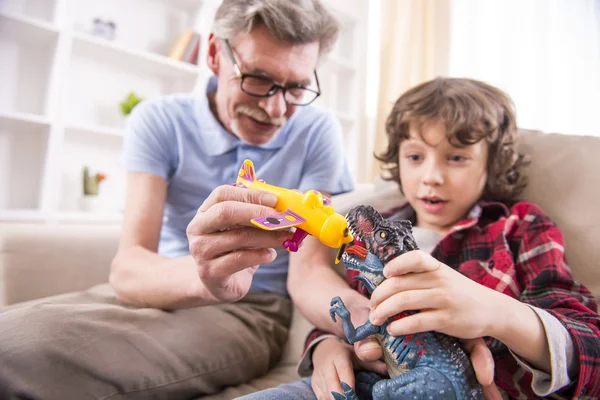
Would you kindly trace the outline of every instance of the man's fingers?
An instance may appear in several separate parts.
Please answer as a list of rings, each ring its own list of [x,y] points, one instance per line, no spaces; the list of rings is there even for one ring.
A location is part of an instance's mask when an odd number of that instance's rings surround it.
[[[264,191],[241,188],[229,185],[222,185],[212,191],[208,197],[199,208],[198,212],[204,212],[216,204],[221,202],[230,201],[261,205],[268,207],[274,208],[277,202],[277,198],[274,194]]]
[[[204,212],[199,212],[194,218],[188,226],[187,231],[188,235],[195,235],[208,234],[243,226],[252,226],[251,219],[261,216],[271,215],[278,212],[272,208],[261,205],[231,201],[224,201],[213,205]]]
[[[224,279],[236,273],[248,268],[272,262],[276,257],[276,253],[274,249],[269,248],[253,249],[241,250],[230,253],[211,261],[206,265],[199,266],[199,276],[203,281]]]
[[[478,382],[484,386],[490,385],[493,381],[494,375],[494,361],[491,352],[482,338],[476,338],[462,341],[465,349],[468,352],[476,374]]]
[[[385,265],[383,272],[385,277],[389,278],[393,276],[399,276],[411,273],[418,273],[434,271],[440,267],[441,263],[426,252],[419,250],[414,250],[400,255]]]
[[[204,260],[210,260],[224,254],[243,249],[270,248],[283,248],[283,244],[285,240],[291,238],[292,233],[287,231],[265,231],[251,227],[246,228],[241,228],[200,236],[202,237],[192,237],[190,241],[190,251],[195,259]]]

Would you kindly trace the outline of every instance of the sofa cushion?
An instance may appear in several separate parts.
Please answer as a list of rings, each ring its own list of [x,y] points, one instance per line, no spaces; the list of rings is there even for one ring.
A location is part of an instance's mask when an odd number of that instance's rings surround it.
[[[99,283],[107,282],[110,265],[117,249],[120,230],[120,226],[116,224],[106,225],[50,224],[0,223],[0,306],[8,305],[67,292],[82,290]]]

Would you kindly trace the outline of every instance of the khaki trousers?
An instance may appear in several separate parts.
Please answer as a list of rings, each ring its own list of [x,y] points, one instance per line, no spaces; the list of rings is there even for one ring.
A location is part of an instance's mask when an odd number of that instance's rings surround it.
[[[274,294],[250,294],[238,303],[171,311],[123,306],[117,301],[111,287],[107,284],[94,287],[89,290],[35,301],[13,307],[0,313],[0,399],[56,400],[111,399],[191,399],[207,394],[218,392],[223,387],[242,383],[263,375],[278,361],[287,338],[291,314],[291,301]]]

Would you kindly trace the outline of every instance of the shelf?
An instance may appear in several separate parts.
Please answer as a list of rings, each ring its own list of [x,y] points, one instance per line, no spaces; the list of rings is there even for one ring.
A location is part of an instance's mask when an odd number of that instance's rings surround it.
[[[45,214],[38,210],[0,210],[0,222],[43,222],[45,219]]]
[[[108,136],[116,137],[121,138],[123,137],[124,130],[120,128],[98,125],[89,125],[69,124],[66,128],[67,131],[80,133],[85,134],[90,134]]]
[[[156,54],[141,50],[128,48],[122,46],[114,42],[84,34],[76,33],[73,39],[73,51],[78,54],[94,59],[98,61],[112,65],[118,65],[124,68],[128,68],[137,71],[144,71],[150,74],[171,78],[180,78],[197,79],[199,72],[198,66],[174,60],[162,55]]]
[[[39,115],[29,113],[13,112],[6,112],[0,111],[0,127],[5,127],[11,130],[18,126],[23,124],[27,124],[36,127],[46,128],[50,126],[50,121],[47,117]]]
[[[32,18],[4,12],[0,12],[0,36],[11,35],[11,34],[20,39],[25,39],[37,42],[47,42],[56,39],[60,30],[52,24]]]
[[[104,223],[109,224],[121,222],[123,218],[121,213],[113,212],[69,212],[47,213],[37,210],[0,210],[0,222],[39,223],[51,222],[56,223]]]
[[[122,221],[123,217],[121,213],[115,212],[92,212],[74,211],[72,212],[61,212],[50,215],[48,219],[61,223],[118,223]]]

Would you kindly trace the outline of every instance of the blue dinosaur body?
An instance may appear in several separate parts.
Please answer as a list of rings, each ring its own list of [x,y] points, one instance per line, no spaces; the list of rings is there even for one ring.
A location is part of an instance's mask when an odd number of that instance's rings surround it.
[[[344,394],[332,393],[337,400],[388,399],[450,399],[463,400],[483,398],[482,388],[478,383],[468,355],[464,351],[458,339],[436,332],[427,332],[404,336],[393,336],[387,333],[386,328],[389,321],[378,327],[369,322],[357,327],[352,324],[350,314],[340,297],[331,300],[330,316],[336,322],[336,316],[342,319],[346,338],[350,344],[373,335],[381,345],[390,379],[368,372],[359,372],[356,377],[356,392],[343,382]],[[383,266],[392,259],[405,252],[417,249],[411,230],[410,221],[386,221],[376,210],[368,206],[358,206],[346,216],[356,241],[348,247],[342,257],[345,268],[359,272],[357,279],[364,283],[371,293],[385,278],[383,274]]]

